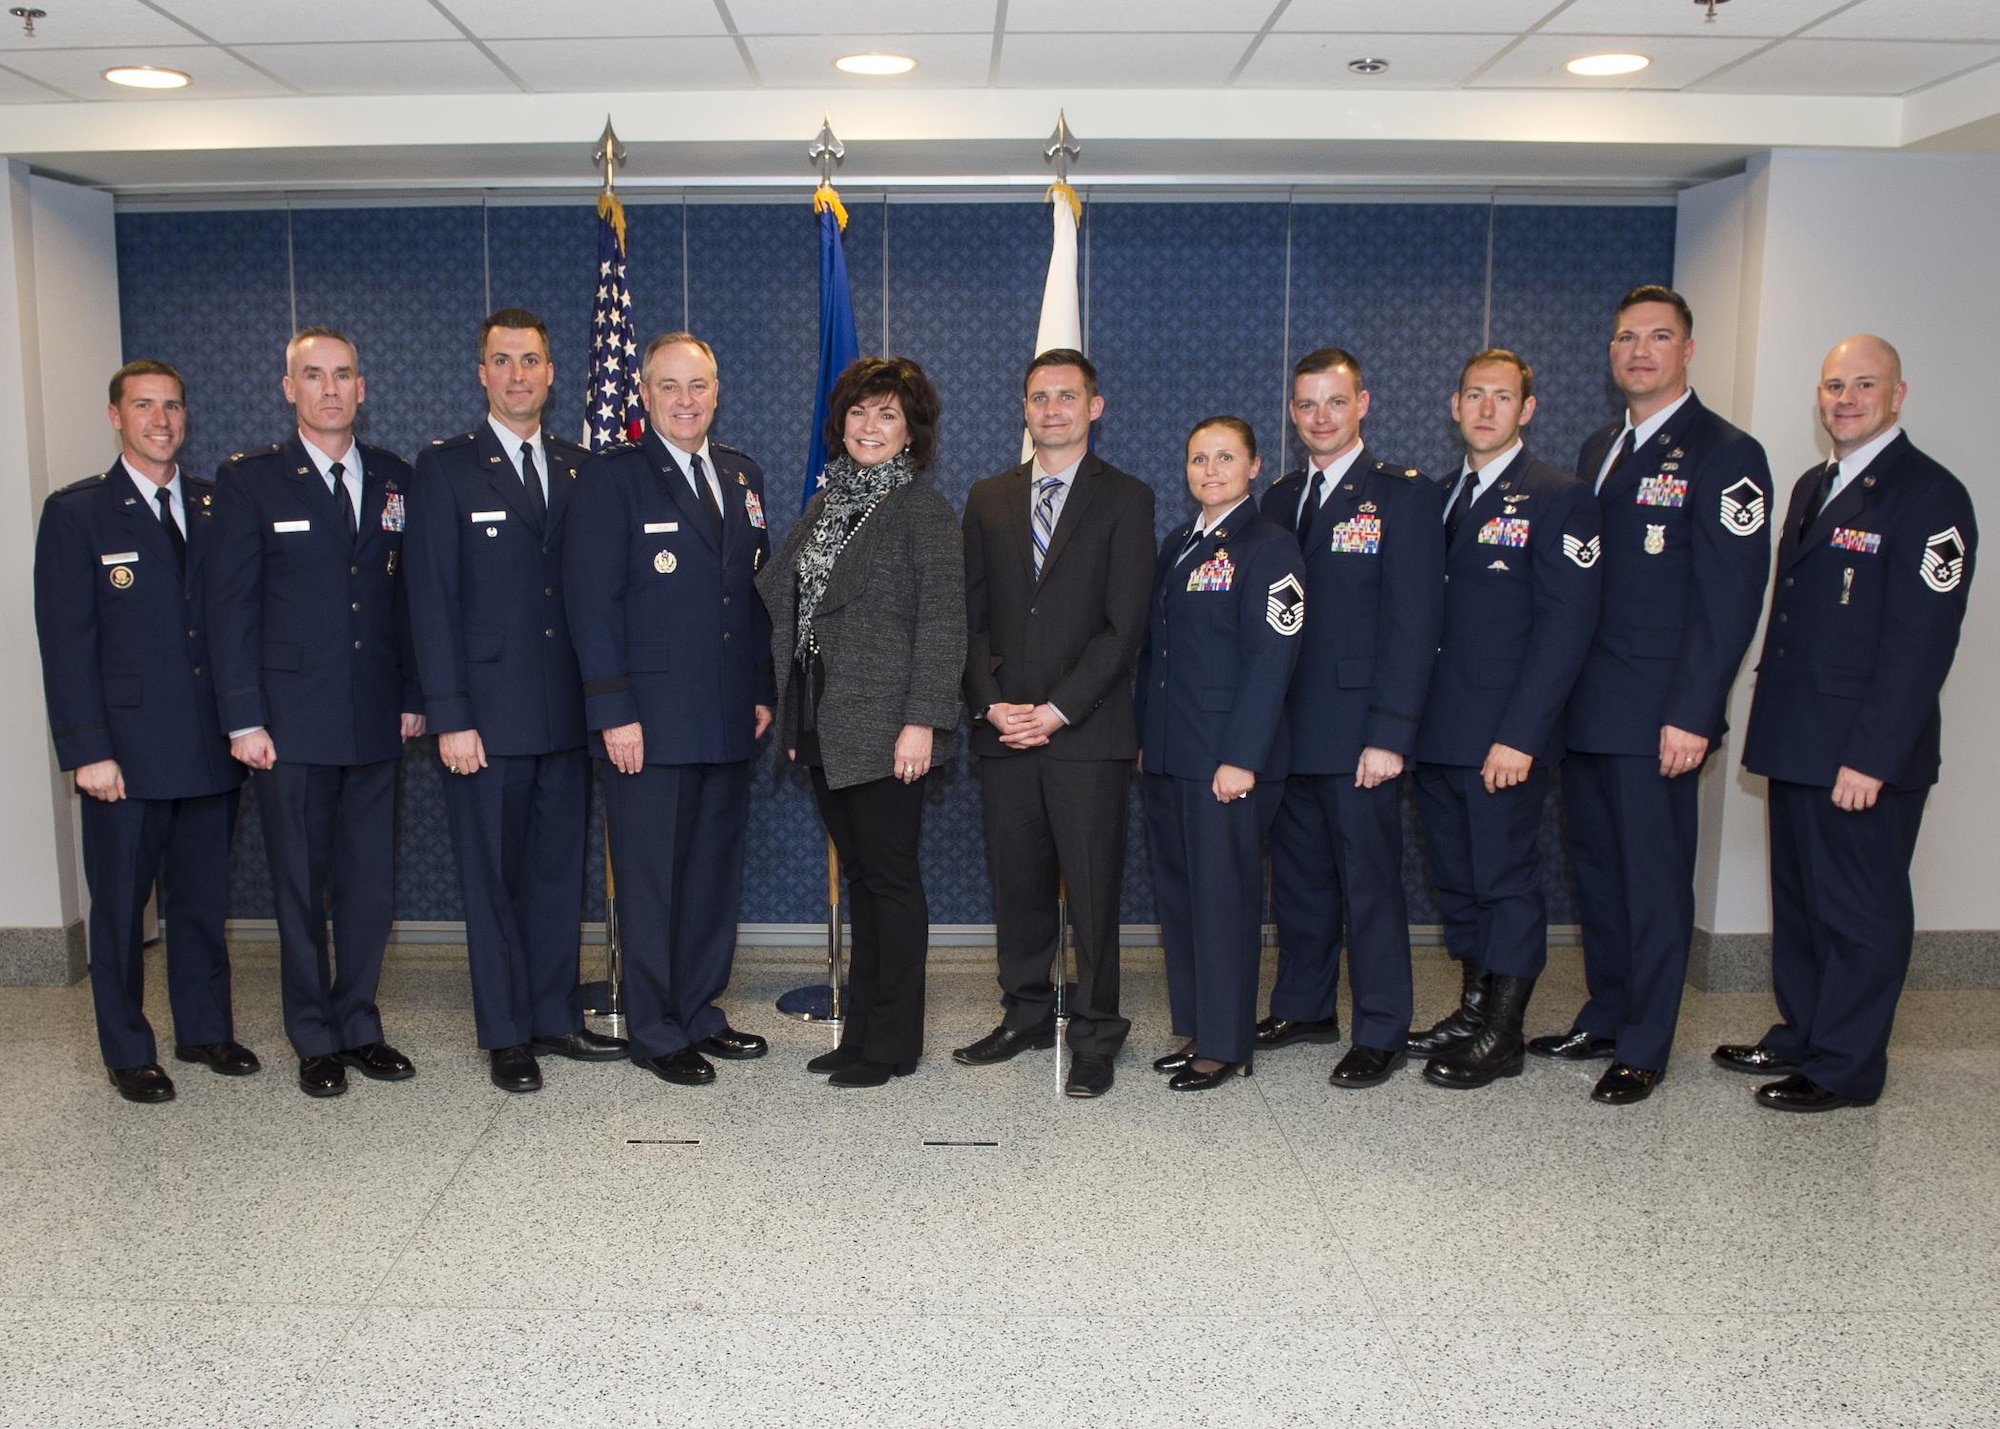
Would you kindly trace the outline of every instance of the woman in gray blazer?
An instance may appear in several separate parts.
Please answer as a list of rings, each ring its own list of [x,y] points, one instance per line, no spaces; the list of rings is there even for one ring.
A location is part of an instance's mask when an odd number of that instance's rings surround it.
[[[781,748],[810,771],[815,798],[847,879],[853,928],[850,992],[840,1045],[806,1064],[838,1086],[877,1086],[913,1070],[922,1048],[928,912],[918,859],[925,776],[946,758],[958,720],[966,638],[961,530],[952,505],[920,474],[935,456],[940,400],[920,366],[904,357],[860,358],[841,375],[829,397],[826,444],[839,452],[827,463],[816,495],[757,580],[772,621]]]

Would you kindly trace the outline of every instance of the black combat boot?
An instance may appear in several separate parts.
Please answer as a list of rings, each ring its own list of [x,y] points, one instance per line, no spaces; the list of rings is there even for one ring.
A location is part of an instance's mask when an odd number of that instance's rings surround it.
[[[1451,1051],[1470,1041],[1485,1024],[1491,979],[1472,958],[1459,961],[1463,983],[1461,1006],[1426,1031],[1410,1033],[1406,1039],[1406,1050],[1410,1055],[1429,1058]]]
[[[1484,1027],[1469,1041],[1427,1063],[1423,1075],[1431,1084],[1452,1089],[1469,1089],[1486,1086],[1497,1078],[1519,1076],[1524,1064],[1523,1019],[1536,979],[1491,975]]]

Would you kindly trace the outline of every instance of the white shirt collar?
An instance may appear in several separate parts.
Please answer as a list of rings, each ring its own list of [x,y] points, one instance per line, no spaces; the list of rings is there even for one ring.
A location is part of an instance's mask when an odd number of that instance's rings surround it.
[[[148,507],[157,515],[158,509],[156,493],[161,487],[157,483],[135,471],[121,453],[119,460],[120,465],[138,489]],[[165,487],[171,494],[171,504],[179,513],[185,510],[182,492],[180,471],[177,464]]]
[[[1516,457],[1523,449],[1524,443],[1518,438],[1512,446],[1492,459],[1474,476],[1473,497],[1475,501],[1486,492],[1513,462]],[[1472,470],[1468,459],[1462,463],[1461,480]]]
[[[343,475],[354,478],[357,482],[361,479],[362,465],[358,444],[351,436],[346,453],[337,456],[326,453],[301,432],[300,437],[301,443],[323,480],[332,481],[330,467],[337,460],[343,465]]]
[[[1041,467],[1038,456],[1031,464],[1031,490],[1038,487],[1043,480],[1052,477],[1061,482],[1065,493],[1072,486],[1084,456],[1080,454],[1076,459],[1060,470],[1048,471]]]
[[[1364,442],[1357,441],[1349,451],[1335,459],[1324,468],[1318,468],[1310,457],[1306,465],[1305,484],[1309,491],[1314,471],[1323,471],[1325,479],[1325,490],[1329,492],[1336,487],[1358,459],[1365,448]]]
[[[1660,431],[1674,414],[1680,410],[1695,394],[1690,386],[1673,402],[1657,411],[1634,427],[1630,420],[1629,409],[1626,418],[1626,427],[1634,432],[1634,453]]]
[[[674,461],[684,478],[692,482],[691,456],[699,454],[705,471],[715,480],[715,466],[711,453],[708,438],[704,438],[698,453],[690,454],[654,430],[649,428]]]
[[[548,469],[542,431],[538,426],[532,436],[524,439],[507,427],[489,411],[489,425],[514,468],[517,477],[521,475],[521,448],[524,442],[533,449],[538,468],[544,475]]]
[[[1838,459],[1840,473],[1837,484],[1844,486],[1850,479],[1861,474],[1903,431],[1898,423],[1846,457]]]
[[[1224,513],[1212,526],[1204,524],[1205,517],[1198,517],[1195,524],[1194,532],[1197,537],[1205,537],[1213,530],[1224,526],[1237,512],[1250,503],[1250,497],[1246,495],[1244,499]]]

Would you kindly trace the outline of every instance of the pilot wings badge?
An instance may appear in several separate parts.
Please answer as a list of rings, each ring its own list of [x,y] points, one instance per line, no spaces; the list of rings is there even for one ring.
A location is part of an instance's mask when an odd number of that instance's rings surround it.
[[[1965,576],[1966,547],[1956,525],[1931,536],[1925,544],[1920,565],[1920,577],[1931,590],[1947,594],[1959,587]]]
[[[1764,528],[1767,514],[1766,498],[1753,479],[1746,476],[1721,492],[1720,521],[1724,529],[1737,536],[1750,536]]]
[[[1601,555],[1601,538],[1595,535],[1586,541],[1565,533],[1562,538],[1562,548],[1565,555],[1579,568],[1588,569],[1596,564]]]

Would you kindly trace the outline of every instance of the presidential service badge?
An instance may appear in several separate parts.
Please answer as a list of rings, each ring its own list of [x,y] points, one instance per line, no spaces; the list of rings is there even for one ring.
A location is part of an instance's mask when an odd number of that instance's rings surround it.
[[[1948,593],[1958,588],[1965,576],[1966,546],[1956,525],[1933,535],[1925,543],[1920,568],[1921,579],[1931,590],[1941,593]]]
[[[1764,528],[1767,512],[1766,499],[1754,480],[1746,476],[1722,492],[1720,504],[1720,523],[1726,531],[1738,536],[1751,536]]]
[[[1562,537],[1562,552],[1579,568],[1588,569],[1596,564],[1601,555],[1601,537],[1593,536],[1586,541],[1566,533]]]
[[[135,577],[131,566],[122,564],[114,566],[110,569],[108,578],[112,586],[121,590],[130,588],[134,583]]]
[[[678,562],[675,553],[669,550],[663,550],[656,554],[653,560],[653,565],[656,572],[663,574],[672,573],[677,567]]]
[[[1647,524],[1644,540],[1644,552],[1649,555],[1659,555],[1665,550],[1665,525]]]
[[[1295,636],[1302,630],[1305,614],[1305,593],[1297,577],[1288,573],[1268,587],[1266,605],[1266,621],[1280,636]]]

